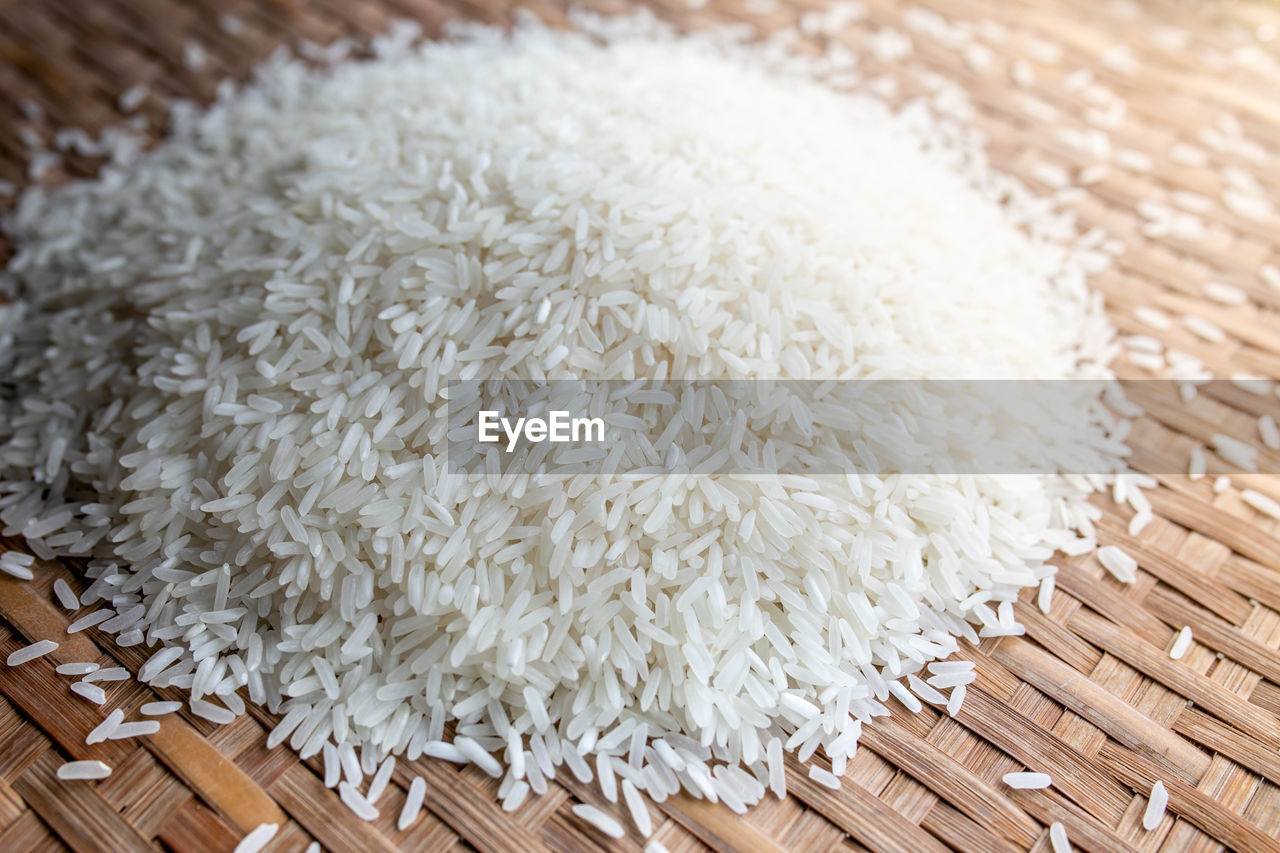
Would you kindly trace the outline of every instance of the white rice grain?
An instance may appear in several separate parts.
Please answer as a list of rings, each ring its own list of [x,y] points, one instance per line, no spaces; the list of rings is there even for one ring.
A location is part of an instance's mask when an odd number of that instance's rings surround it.
[[[632,782],[624,778],[621,782],[621,789],[623,797],[633,822],[642,837],[646,838],[651,835],[653,830],[651,817],[642,797]]]
[[[1258,421],[1258,429],[1260,438],[1266,447],[1273,450],[1280,450],[1280,429],[1271,415],[1262,415]]]
[[[1212,343],[1218,343],[1225,340],[1226,336],[1222,329],[1208,320],[1198,315],[1184,315],[1182,319],[1184,327],[1197,336]]]
[[[360,794],[350,782],[344,780],[338,785],[340,798],[352,813],[364,821],[372,821],[378,817],[379,811],[364,796]]]
[[[234,849],[233,853],[259,853],[275,837],[279,828],[278,824],[261,824],[246,835],[239,841]]]
[[[61,675],[74,676],[81,676],[93,673],[100,669],[100,665],[93,662],[69,662],[56,667],[54,671]]]
[[[575,815],[607,836],[615,839],[623,837],[624,833],[623,827],[618,822],[595,807],[588,804],[577,804],[572,807],[571,811]]]
[[[1206,457],[1203,448],[1198,445],[1191,449],[1188,467],[1188,475],[1190,480],[1197,481],[1203,478],[1206,473]]]
[[[1275,520],[1280,520],[1280,503],[1268,496],[1251,489],[1243,489],[1241,493],[1241,499],[1247,504],[1259,512]]]
[[[53,591],[59,603],[64,609],[73,611],[79,609],[80,605],[78,598],[67,582],[60,577],[54,580]]]
[[[1050,843],[1053,853],[1072,853],[1072,846],[1069,842],[1065,828],[1060,822],[1053,822],[1050,826]]]
[[[1099,561],[1104,568],[1118,580],[1124,583],[1133,583],[1136,579],[1137,561],[1116,546],[1104,546],[1098,549],[1097,556]]]
[[[95,704],[101,705],[105,703],[106,699],[105,691],[99,686],[83,682],[75,682],[70,685],[70,690],[78,695]]]
[[[31,580],[35,577],[31,567],[35,561],[29,555],[14,551],[7,551],[0,555],[0,571],[22,580]]]
[[[1247,471],[1256,472],[1257,468],[1257,449],[1235,438],[1221,434],[1214,434],[1211,438],[1211,443],[1216,453],[1223,459],[1229,463]]]
[[[219,725],[225,725],[234,722],[236,715],[230,710],[200,699],[192,699],[189,704],[192,712],[196,715]]]
[[[10,653],[6,659],[6,664],[11,667],[18,666],[40,657],[57,649],[58,643],[48,640],[42,640]]]
[[[110,738],[123,721],[124,715],[123,711],[117,709],[110,712],[107,717],[86,736],[85,745],[92,745]]]
[[[160,730],[160,722],[153,720],[119,723],[106,738],[113,740],[121,740],[152,735]]]
[[[830,772],[816,765],[810,765],[808,772],[808,777],[822,786],[835,790],[840,789],[842,785],[840,779]]]
[[[59,766],[56,772],[57,779],[66,780],[98,780],[106,778],[111,774],[112,768],[101,761],[93,760],[70,761]]]
[[[371,804],[375,804],[387,787],[395,768],[395,756],[388,756],[379,767],[365,793],[366,800]]]
[[[1001,780],[1012,789],[1042,789],[1050,787],[1052,780],[1048,774],[1040,772],[1012,772],[1004,775]]]
[[[418,819],[425,799],[426,791],[426,781],[420,776],[415,776],[409,786],[406,797],[397,821],[397,830],[403,832]]]
[[[1203,289],[1206,296],[1215,301],[1225,305],[1238,306],[1247,304],[1249,300],[1246,292],[1239,287],[1216,281],[1210,281],[1205,284]]]
[[[1153,785],[1148,798],[1148,802],[1142,818],[1142,825],[1145,830],[1152,831],[1158,827],[1166,811],[1168,800],[1168,794],[1162,781],[1157,780]]]

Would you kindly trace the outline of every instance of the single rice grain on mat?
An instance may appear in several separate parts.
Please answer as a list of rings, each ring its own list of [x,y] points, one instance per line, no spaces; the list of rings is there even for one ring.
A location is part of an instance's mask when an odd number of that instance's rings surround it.
[[[234,849],[233,853],[260,853],[276,835],[279,828],[278,824],[271,823],[267,824],[261,824],[247,834],[239,841]]]
[[[829,771],[816,765],[809,765],[808,777],[821,785],[830,789],[837,790],[842,787],[840,779]]]
[[[1073,848],[1069,841],[1065,828],[1060,822],[1053,822],[1050,826],[1050,843],[1053,853],[1072,853]]]
[[[112,773],[112,768],[101,761],[93,760],[83,760],[64,763],[56,771],[57,778],[64,780],[98,780],[107,778]]]
[[[1168,794],[1162,781],[1156,780],[1149,794],[1148,802],[1143,814],[1142,825],[1145,830],[1150,831],[1158,827],[1166,811],[1168,800]]]
[[[1131,556],[1116,546],[1104,546],[1099,548],[1097,554],[1099,561],[1104,568],[1118,580],[1124,583],[1132,583],[1136,578],[1137,561]]]
[[[75,634],[87,629],[101,624],[117,615],[113,610],[103,608],[92,612],[81,617],[69,624],[66,630],[66,634]]]
[[[1235,466],[1250,472],[1257,472],[1257,459],[1258,449],[1238,439],[1219,433],[1214,433],[1211,438],[1211,443],[1216,453],[1224,460]]]
[[[79,609],[80,602],[68,583],[63,578],[58,578],[54,581],[53,588],[53,592],[59,603],[64,609],[73,611]]]
[[[106,700],[106,695],[104,689],[96,685],[82,682],[75,682],[70,685],[70,690],[78,695],[95,704],[102,705]]]
[[[1198,315],[1185,315],[1182,319],[1183,325],[1192,333],[1206,341],[1216,343],[1226,340],[1226,334],[1220,327],[1208,320]]]
[[[104,668],[96,667],[85,674],[84,681],[90,683],[105,681],[109,682],[126,680],[130,677],[128,671],[123,667],[108,667]]]
[[[74,676],[84,676],[95,672],[100,669],[100,665],[93,662],[70,662],[59,665],[55,668],[55,672],[61,675]]]
[[[633,822],[642,837],[647,837],[652,834],[653,829],[651,816],[642,796],[629,779],[624,779],[620,782],[623,798]]]
[[[1188,467],[1188,477],[1193,481],[1197,481],[1205,476],[1207,465],[1205,453],[1203,448],[1198,445],[1190,450],[1190,455]]]
[[[106,737],[111,740],[121,740],[152,735],[160,730],[160,722],[153,720],[125,722],[116,726]]]
[[[397,831],[404,831],[416,821],[421,811],[426,796],[426,781],[420,776],[415,776],[409,786],[403,806],[397,820]]]
[[[577,804],[572,807],[573,814],[594,827],[607,836],[614,838],[621,838],[625,834],[622,825],[595,807],[588,804]]]
[[[1150,327],[1160,331],[1167,331],[1173,327],[1173,321],[1168,315],[1158,309],[1145,306],[1140,306],[1134,310],[1135,317],[1141,322]]]
[[[1255,490],[1245,488],[1241,493],[1241,499],[1247,504],[1259,512],[1273,519],[1280,520],[1280,502]]]
[[[379,767],[365,792],[365,796],[369,803],[374,805],[386,789],[390,781],[395,768],[395,756],[388,756]]]
[[[58,648],[58,643],[48,640],[42,640],[11,652],[6,659],[6,664],[11,667],[18,666],[52,652]]]
[[[1270,415],[1262,415],[1258,421],[1258,429],[1260,437],[1263,443],[1267,448],[1275,450],[1280,450],[1280,427],[1278,427],[1274,418]]]
[[[1242,288],[1216,281],[1210,281],[1205,284],[1203,288],[1205,295],[1211,299],[1222,304],[1236,306],[1248,304],[1248,294]]]
[[[375,806],[368,801],[350,782],[344,780],[338,785],[340,799],[356,816],[365,821],[371,821],[377,818],[379,813]]]
[[[1052,783],[1052,779],[1049,774],[1038,772],[1012,772],[1004,775],[1002,779],[1005,784],[1014,789],[1039,789],[1048,788]]]

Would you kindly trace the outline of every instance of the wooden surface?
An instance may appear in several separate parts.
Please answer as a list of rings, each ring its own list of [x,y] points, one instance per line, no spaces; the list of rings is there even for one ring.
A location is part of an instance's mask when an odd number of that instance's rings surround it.
[[[1210,479],[1164,476],[1151,498],[1159,518],[1133,539],[1124,531],[1130,514],[1104,501],[1103,539],[1133,552],[1142,566],[1136,584],[1120,586],[1091,558],[1063,559],[1051,613],[1040,614],[1029,591],[1019,609],[1028,636],[990,641],[961,653],[980,670],[959,717],[902,711],[867,728],[840,793],[820,787],[792,764],[786,802],[769,798],[744,818],[684,796],[651,808],[658,838],[671,850],[1049,850],[1048,823],[1062,822],[1077,850],[1280,850],[1280,527],[1240,501],[1245,485],[1280,498],[1275,478],[1246,477],[1210,454],[1210,472],[1233,474],[1231,489],[1214,495]],[[926,0],[922,7],[970,23],[992,51],[988,67],[912,27],[898,3],[871,0],[869,20],[846,27],[837,38],[859,52],[868,77],[889,70],[901,80],[903,97],[921,91],[928,72],[940,72],[971,92],[996,165],[1047,192],[1042,164],[1061,165],[1074,179],[1085,166],[1110,158],[1112,165],[1075,206],[1083,227],[1102,225],[1126,247],[1115,268],[1095,279],[1121,332],[1150,335],[1203,360],[1219,377],[1242,373],[1280,377],[1280,293],[1258,271],[1279,262],[1276,214],[1250,219],[1223,207],[1224,166],[1247,170],[1280,202],[1280,79],[1274,35],[1280,14],[1269,4],[1083,3],[1060,0]],[[63,642],[56,653],[19,668],[0,667],[0,850],[227,850],[257,822],[284,822],[269,850],[302,850],[313,838],[331,850],[591,850],[608,841],[569,811],[577,801],[605,805],[593,787],[568,779],[508,816],[494,802],[496,785],[479,771],[427,760],[401,765],[376,822],[361,823],[321,783],[317,762],[301,763],[285,748],[265,749],[269,716],[256,711],[221,729],[191,715],[165,718],[159,735],[86,747],[84,735],[113,707],[131,712],[155,694],[132,682],[109,683],[103,709],[74,697],[52,669],[60,661],[89,660],[138,667],[144,653],[119,648],[95,630],[66,638],[67,615],[52,602],[54,577],[77,584],[73,566],[43,563],[34,583],[0,580],[0,655],[39,638]],[[505,0],[231,0],[0,0],[0,179],[26,183],[21,127],[49,139],[58,127],[95,129],[120,121],[115,99],[134,82],[153,87],[139,113],[158,125],[173,98],[209,99],[219,77],[240,76],[283,41],[376,33],[395,17],[414,17],[433,35],[449,17],[508,20]],[[768,29],[795,24],[805,7],[713,0],[703,8],[658,5],[657,13],[690,28],[746,19]],[[1073,148],[1060,128],[1089,129],[1102,94],[1069,75],[1083,68],[1128,105],[1108,133],[1114,147],[1147,154],[1149,172],[1131,155],[1099,159]],[[1179,189],[1209,198],[1203,238],[1152,237],[1138,208],[1143,200],[1167,201]],[[1193,441],[1173,422],[1148,421],[1135,429],[1138,464],[1148,470],[1181,470]],[[1208,344],[1178,325],[1159,333],[1135,319],[1135,307],[1202,313],[1229,332],[1227,340]],[[413,773],[429,784],[426,815],[404,833],[393,824]],[[107,781],[62,783],[53,776],[60,762],[97,757],[116,768]],[[911,37],[912,54],[889,67],[875,58],[874,37],[886,27]],[[1146,793],[1157,778],[1170,790],[1169,813],[1154,832],[1140,828]],[[1025,768],[1047,771],[1056,782],[1048,791],[1010,791],[999,776]],[[1204,299],[1202,286],[1211,278],[1245,289],[1249,304],[1227,307]],[[1206,148],[1208,163],[1188,165],[1169,154],[1179,140]],[[1180,662],[1166,652],[1183,625],[1191,626],[1197,641]],[[1248,427],[1249,395],[1222,400],[1225,415]],[[208,67],[192,70],[181,59],[188,40],[205,46]],[[222,9],[244,21],[244,35],[232,38],[216,24]],[[90,171],[94,162],[73,156],[51,178]],[[1062,45],[1062,59],[1052,64],[1037,40]],[[642,843],[631,829],[613,848],[636,851]],[[1116,60],[1115,45],[1127,45],[1138,67]],[[561,22],[563,9],[537,3],[540,15]],[[1238,131],[1248,144],[1220,144]],[[1122,373],[1144,375],[1121,359]]]

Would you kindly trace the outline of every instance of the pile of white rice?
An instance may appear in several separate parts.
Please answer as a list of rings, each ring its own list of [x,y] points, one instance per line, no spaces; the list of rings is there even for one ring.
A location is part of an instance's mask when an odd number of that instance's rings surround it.
[[[239,692],[285,716],[276,734],[305,756],[324,751],[349,805],[367,815],[361,781],[390,753],[474,762],[498,776],[509,808],[563,770],[660,801],[681,787],[739,810],[783,786],[782,751],[824,752],[839,777],[865,724],[891,699],[958,706],[973,667],[943,660],[965,639],[1020,632],[1011,611],[1019,590],[1052,575],[1051,552],[1093,548],[1087,481],[1048,477],[550,477],[458,475],[445,471],[442,385],[449,379],[516,377],[1061,378],[1105,375],[1111,333],[1084,281],[1095,254],[1078,249],[1069,220],[986,166],[975,135],[918,103],[895,112],[870,96],[833,92],[778,46],[742,47],[721,36],[683,40],[630,20],[596,25],[593,37],[524,26],[512,35],[476,28],[441,44],[388,38],[375,59],[318,69],[279,57],[207,111],[178,109],[170,139],[134,161],[49,193],[30,191],[7,226],[19,250],[2,281],[15,300],[0,309],[0,520],[40,556],[91,555],[84,604],[104,608],[120,643],[158,646],[141,680],[187,688],[205,716],[244,712]]]

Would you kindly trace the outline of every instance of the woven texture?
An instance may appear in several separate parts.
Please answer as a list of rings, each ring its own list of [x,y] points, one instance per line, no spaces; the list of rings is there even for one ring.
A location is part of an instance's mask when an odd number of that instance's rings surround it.
[[[1280,524],[1254,513],[1239,497],[1245,486],[1280,499],[1276,478],[1246,476],[1211,455],[1208,479],[1165,476],[1151,497],[1158,518],[1135,538],[1124,532],[1130,514],[1103,500],[1102,538],[1137,557],[1138,582],[1120,586],[1090,557],[1062,560],[1050,613],[1040,613],[1030,590],[1017,610],[1028,634],[962,650],[980,672],[958,717],[903,711],[868,727],[840,792],[820,787],[792,762],[786,802],[770,797],[744,817],[681,795],[651,808],[657,837],[673,853],[700,850],[1049,850],[1048,824],[1061,821],[1077,850],[1280,850]],[[1104,86],[1129,103],[1108,129],[1113,146],[1147,155],[1122,154],[1074,207],[1084,228],[1101,225],[1127,248],[1114,269],[1094,279],[1122,333],[1151,335],[1202,360],[1218,375],[1280,375],[1280,292],[1257,272],[1277,259],[1280,217],[1243,217],[1219,202],[1226,165],[1254,171],[1271,199],[1280,201],[1280,173],[1250,162],[1247,151],[1213,149],[1205,165],[1170,156],[1171,146],[1226,128],[1269,151],[1280,151],[1279,49],[1254,38],[1280,25],[1280,9],[1267,5],[1089,4],[1060,0],[925,0],[922,6],[973,26],[994,53],[967,56],[917,29],[892,0],[872,0],[869,17],[836,37],[859,53],[868,76],[881,72],[875,37],[888,27],[911,36],[914,50],[893,67],[904,98],[924,91],[934,71],[970,91],[995,164],[1046,191],[1047,163],[1075,176],[1092,162],[1059,128],[1089,129],[1091,85]],[[272,718],[258,709],[222,728],[186,714],[165,717],[157,736],[85,747],[85,735],[113,708],[134,715],[141,702],[182,697],[126,681],[107,683],[103,708],[74,697],[53,666],[77,660],[138,668],[146,652],[120,648],[95,630],[67,637],[68,614],[55,605],[51,585],[60,576],[80,590],[75,565],[43,563],[31,584],[0,578],[0,656],[39,638],[62,642],[57,652],[17,668],[0,667],[0,850],[227,850],[260,822],[282,824],[269,850],[301,850],[314,839],[328,850],[638,850],[644,843],[635,832],[611,842],[571,813],[577,801],[609,808],[593,787],[565,778],[509,815],[495,805],[496,784],[477,770],[429,760],[402,762],[373,823],[359,821],[323,786],[318,761],[300,762],[287,748],[265,749]],[[159,127],[173,98],[209,99],[221,77],[242,77],[280,43],[375,34],[394,18],[413,17],[433,36],[450,17],[509,21],[505,0],[227,0],[0,0],[0,179],[27,184],[23,127],[49,141],[58,127],[100,128],[121,121],[115,99],[135,82],[152,87],[139,112]],[[712,0],[697,10],[675,2],[651,8],[688,28],[746,20],[766,30],[795,23],[809,7],[736,0]],[[1190,447],[1209,438],[1198,425],[1164,417],[1135,425],[1136,467],[1151,471],[1183,470]],[[1155,237],[1140,203],[1180,189],[1208,198],[1201,238]],[[1194,310],[1227,331],[1227,340],[1210,344],[1178,325],[1157,332],[1134,317],[1139,306],[1155,306],[1176,317]],[[404,833],[393,826],[409,782],[418,773],[429,783],[425,815]],[[102,759],[115,770],[102,782],[59,782],[56,767],[70,759]],[[1147,791],[1158,778],[1169,789],[1169,814],[1152,833],[1140,827]],[[1053,775],[1051,790],[1013,792],[999,781],[1003,773],[1030,768]],[[1248,429],[1258,404],[1243,391],[1217,399],[1222,416]],[[1202,296],[1209,279],[1232,284],[1249,294],[1247,305],[1225,307]],[[1167,652],[1181,626],[1191,626],[1196,642],[1180,661]],[[49,178],[88,173],[94,163],[71,155]],[[217,22],[222,11],[237,15],[245,31],[233,38]],[[532,8],[553,23],[564,20],[564,8],[535,2]],[[201,44],[208,61],[191,69],[189,43]],[[1062,45],[1061,61],[1035,47],[1040,40]],[[1231,474],[1233,487],[1215,495],[1215,474]],[[1115,45],[1126,45],[1136,64],[1116,55]],[[1121,374],[1144,375],[1121,357]]]

